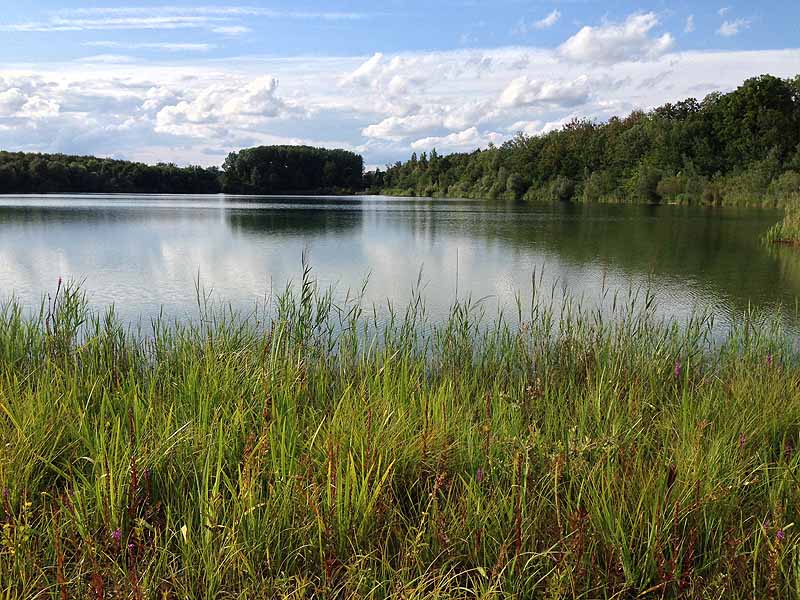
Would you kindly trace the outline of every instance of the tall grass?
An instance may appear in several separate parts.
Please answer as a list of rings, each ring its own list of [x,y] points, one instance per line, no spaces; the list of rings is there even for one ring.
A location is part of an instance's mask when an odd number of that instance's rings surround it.
[[[681,326],[656,320],[653,299],[606,298],[612,316],[568,302],[557,313],[537,289],[531,307],[519,307],[520,327],[482,317],[475,303],[457,302],[446,322],[429,323],[421,297],[381,322],[355,298],[339,306],[306,272],[301,287],[281,295],[272,319],[241,316],[206,305],[197,321],[171,324],[156,320],[148,331],[126,330],[113,315],[90,315],[80,288],[66,285],[32,318],[13,300],[0,309],[0,467],[2,520],[0,583],[3,598],[773,598],[797,597],[800,580],[800,537],[794,525],[799,511],[800,368],[796,340],[778,326],[747,315],[722,343],[709,342],[710,321],[699,317]]]
[[[765,235],[765,241],[772,243],[795,244],[800,244],[800,209],[794,208],[790,208],[786,210],[786,214],[783,220],[779,222],[769,229]]]

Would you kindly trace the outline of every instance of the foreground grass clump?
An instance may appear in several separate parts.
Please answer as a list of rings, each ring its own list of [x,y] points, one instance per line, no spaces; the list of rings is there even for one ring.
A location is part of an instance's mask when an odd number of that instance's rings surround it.
[[[535,300],[521,326],[481,323],[474,305],[457,303],[448,322],[431,327],[417,297],[404,314],[378,324],[352,302],[338,308],[306,278],[299,297],[287,292],[268,323],[210,310],[194,323],[154,325],[147,335],[125,331],[110,313],[102,318],[88,316],[80,290],[68,286],[38,318],[27,318],[13,301],[0,310],[0,477],[3,484],[0,589],[3,598],[796,598],[800,579],[800,536],[795,525],[800,505],[800,367],[793,337],[746,317],[722,344],[708,343],[708,323],[700,318],[680,327],[655,320],[651,301],[611,307],[612,320],[572,305],[559,313]]]
[[[800,244],[800,209],[793,208],[787,210],[784,219],[769,229],[765,235],[765,240],[770,243],[796,244]]]

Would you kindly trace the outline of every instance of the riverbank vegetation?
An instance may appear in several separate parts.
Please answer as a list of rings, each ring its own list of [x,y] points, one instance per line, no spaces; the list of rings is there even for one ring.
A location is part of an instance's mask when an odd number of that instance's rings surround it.
[[[692,98],[645,112],[637,111],[624,118],[613,118],[604,124],[589,120],[574,120],[555,131],[535,136],[521,134],[500,146],[465,154],[439,155],[434,151],[391,166],[384,172],[368,174],[368,185],[379,191],[401,195],[438,196],[541,201],[669,203],[778,206],[800,203],[800,77],[782,79],[766,75],[745,81],[737,90],[726,94],[712,93],[701,101]]]
[[[783,220],[776,224],[768,230],[765,236],[765,240],[770,243],[777,243],[797,245],[800,244],[800,208],[792,208],[787,210]]]
[[[457,302],[445,323],[429,324],[420,296],[382,323],[356,299],[335,304],[332,295],[316,288],[307,270],[301,286],[277,299],[275,312],[241,317],[213,306],[199,293],[201,311],[196,321],[169,324],[158,320],[141,332],[123,329],[112,313],[90,316],[79,288],[61,288],[37,316],[28,316],[13,300],[0,311],[0,516],[0,590],[7,598],[302,598],[791,598],[800,587],[800,451],[800,364],[796,337],[754,315],[741,316],[725,341],[709,342],[710,321],[698,317],[680,327],[656,319],[652,297],[606,297],[604,313],[568,301],[564,310],[554,308],[552,290],[536,290],[530,307],[519,307],[520,326],[481,317],[478,303]]]

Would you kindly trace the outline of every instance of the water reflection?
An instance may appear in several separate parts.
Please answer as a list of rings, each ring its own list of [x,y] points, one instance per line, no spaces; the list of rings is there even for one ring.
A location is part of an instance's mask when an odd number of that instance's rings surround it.
[[[515,291],[527,304],[532,273],[544,271],[544,285],[595,301],[605,286],[612,290],[651,285],[666,315],[685,316],[698,307],[710,307],[722,320],[750,305],[772,309],[781,304],[794,308],[800,287],[800,253],[791,248],[765,248],[757,238],[779,217],[776,212],[667,207],[595,206],[534,206],[453,200],[411,200],[376,198],[283,198],[111,196],[0,197],[0,296],[14,294],[31,306],[37,306],[42,294],[53,289],[59,276],[83,280],[95,305],[114,303],[126,319],[165,312],[178,317],[195,314],[195,279],[238,308],[247,309],[300,275],[300,256],[306,251],[322,285],[336,285],[340,291],[359,287],[369,275],[368,302],[401,304],[408,299],[421,268],[430,312],[435,316],[445,313],[457,293],[484,299],[487,311],[513,307]]]

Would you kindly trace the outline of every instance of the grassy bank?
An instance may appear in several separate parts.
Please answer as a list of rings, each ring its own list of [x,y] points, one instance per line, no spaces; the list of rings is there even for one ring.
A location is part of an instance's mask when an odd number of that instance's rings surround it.
[[[474,598],[795,597],[800,583],[800,536],[795,525],[799,511],[800,368],[795,338],[752,317],[744,318],[724,342],[711,346],[703,318],[680,328],[654,320],[652,301],[613,301],[614,320],[573,306],[559,315],[548,308],[549,291],[522,313],[522,327],[480,322],[474,305],[456,304],[447,323],[428,325],[419,300],[387,323],[376,323],[353,302],[337,308],[329,295],[317,291],[307,276],[301,289],[280,298],[274,320],[243,319],[222,310],[206,309],[194,323],[158,324],[141,334],[124,331],[111,314],[92,318],[78,289],[66,288],[38,317],[28,318],[16,303],[0,311],[0,476],[3,486],[0,585],[4,598]]]

